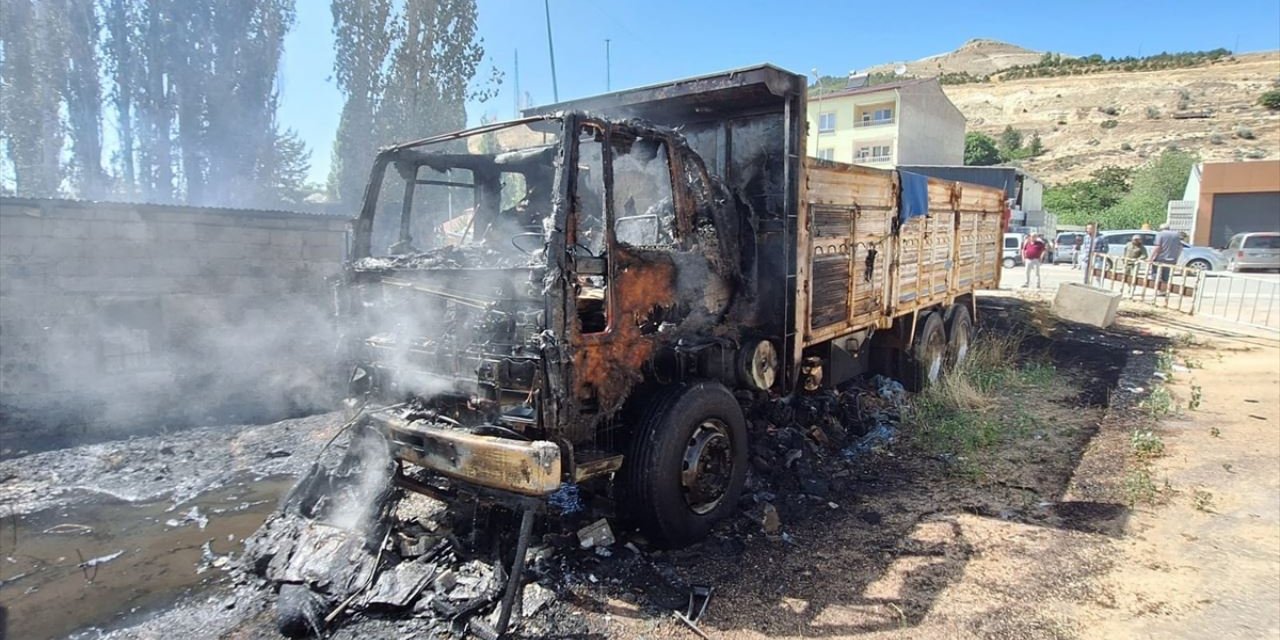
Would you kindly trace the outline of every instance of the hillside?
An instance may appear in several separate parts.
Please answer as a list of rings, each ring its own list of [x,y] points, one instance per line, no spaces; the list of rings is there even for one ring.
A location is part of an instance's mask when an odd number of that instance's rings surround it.
[[[1197,153],[1207,161],[1280,158],[1280,114],[1257,106],[1258,95],[1280,83],[1280,51],[1235,55],[1195,66],[1154,71],[1122,71],[943,85],[945,92],[968,119],[968,129],[996,136],[1008,125],[1022,131],[1024,140],[1038,132],[1047,152],[1021,164],[1049,184],[1083,178],[1101,165],[1135,166],[1172,145]],[[994,40],[974,38],[955,50],[909,62],[883,64],[865,71],[892,76],[897,65],[904,65],[908,76],[925,77],[954,74],[983,77],[1021,65],[1037,65],[1044,53]],[[1202,113],[1206,118],[1174,118],[1175,114]]]
[[[987,39],[972,39],[953,51],[926,57],[915,61],[905,62],[895,62],[876,66],[865,70],[866,73],[893,73],[899,65],[905,66],[907,75],[922,77],[930,77],[948,73],[982,76],[1000,71],[1012,66],[1034,64],[1040,61],[1042,53],[1004,42]]]
[[[1023,166],[1050,184],[1085,177],[1094,169],[1103,165],[1134,166],[1171,145],[1198,153],[1206,161],[1221,161],[1280,157],[1280,114],[1257,106],[1257,97],[1280,81],[1280,51],[1244,55],[1197,67],[1145,72],[1119,72],[943,86],[947,95],[966,116],[969,129],[995,135],[1009,125],[1022,131],[1025,139],[1038,132],[1046,149],[1045,155],[1025,161]],[[1174,113],[1205,113],[1207,118],[1177,119]]]

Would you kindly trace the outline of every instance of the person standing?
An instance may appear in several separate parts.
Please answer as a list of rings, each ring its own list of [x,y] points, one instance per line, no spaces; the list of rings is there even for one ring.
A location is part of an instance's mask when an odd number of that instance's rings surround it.
[[[1148,253],[1143,243],[1140,235],[1134,235],[1129,243],[1125,247],[1124,257],[1127,258],[1125,268],[1127,282],[1130,286],[1131,297],[1136,296],[1137,285],[1136,278],[1133,277],[1135,273],[1141,273],[1137,268],[1137,263],[1132,261],[1144,260],[1148,257]]]
[[[1081,249],[1083,242],[1083,235],[1079,234],[1075,234],[1072,248],[1071,259],[1071,269],[1080,269],[1080,261]]]
[[[1025,268],[1025,279],[1023,288],[1029,288],[1033,271],[1035,275],[1037,289],[1041,288],[1040,267],[1048,245],[1037,233],[1033,232],[1028,235],[1023,244],[1021,250]]]
[[[1170,229],[1168,223],[1160,224],[1159,231],[1155,237],[1154,246],[1152,254],[1151,278],[1158,280],[1158,289],[1157,296],[1167,295],[1169,278],[1172,270],[1172,266],[1177,264],[1182,250],[1182,242],[1179,233]]]
[[[1094,281],[1101,285],[1102,279],[1102,271],[1105,264],[1104,256],[1108,253],[1108,244],[1093,223],[1086,225],[1086,231],[1081,248],[1081,256],[1085,265],[1086,274],[1085,283],[1089,282],[1088,272],[1091,268],[1096,270]],[[1089,259],[1092,254],[1092,264],[1089,264]]]

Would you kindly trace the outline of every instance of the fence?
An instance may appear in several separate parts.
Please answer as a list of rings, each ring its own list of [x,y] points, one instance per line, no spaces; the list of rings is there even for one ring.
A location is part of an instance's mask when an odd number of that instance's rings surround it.
[[[1131,299],[1191,315],[1205,316],[1272,330],[1280,330],[1280,282],[1225,272],[1211,272],[1195,268],[1113,256],[1096,259],[1089,276],[1094,284],[1128,295]]]
[[[1272,330],[1280,330],[1280,282],[1237,274],[1216,272],[1204,275],[1204,282],[1196,297],[1195,314]]]

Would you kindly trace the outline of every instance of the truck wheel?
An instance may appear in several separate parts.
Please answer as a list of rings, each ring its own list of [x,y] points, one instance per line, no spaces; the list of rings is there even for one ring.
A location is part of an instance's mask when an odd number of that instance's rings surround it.
[[[973,330],[971,317],[967,306],[962,303],[954,305],[946,328],[947,342],[947,350],[946,365],[948,370],[953,370],[964,362],[968,357]]]
[[[941,374],[947,351],[947,340],[943,322],[940,313],[929,312],[919,324],[913,345],[908,355],[908,361],[905,373],[907,388],[912,391],[920,391],[938,380]]]
[[[747,461],[747,437],[744,417],[736,398],[722,384],[706,381],[675,386],[658,392],[641,413],[629,452],[620,471],[630,509],[642,531],[655,543],[667,547],[684,546],[705,537],[716,522],[735,511],[745,480]]]
[[[1016,262],[1014,258],[1004,258],[1002,262],[1004,268],[1012,268],[1016,266]]]

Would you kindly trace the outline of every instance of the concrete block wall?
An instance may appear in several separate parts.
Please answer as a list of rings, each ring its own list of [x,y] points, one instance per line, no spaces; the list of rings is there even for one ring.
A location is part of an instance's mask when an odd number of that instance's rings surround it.
[[[36,199],[0,198],[0,454],[29,440],[107,437],[175,423],[265,419],[326,401],[333,337],[327,278],[339,272],[345,248],[347,219],[285,212]]]

